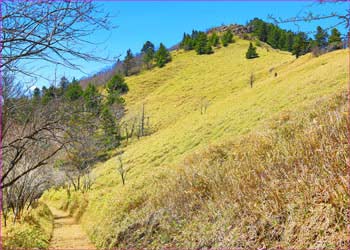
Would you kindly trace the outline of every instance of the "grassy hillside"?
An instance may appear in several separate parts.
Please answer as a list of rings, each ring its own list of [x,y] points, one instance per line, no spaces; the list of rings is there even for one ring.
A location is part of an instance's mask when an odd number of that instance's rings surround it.
[[[117,159],[113,158],[98,166],[94,171],[96,179],[93,189],[88,195],[88,205],[82,219],[83,225],[93,241],[99,247],[114,247],[123,244],[139,246],[159,246],[165,244],[191,247],[212,246],[216,243],[201,243],[200,238],[217,234],[215,228],[208,228],[208,234],[194,235],[188,232],[203,230],[199,214],[209,214],[208,210],[193,209],[194,217],[181,216],[176,219],[163,220],[163,231],[156,227],[144,227],[144,223],[152,226],[154,221],[161,223],[159,218],[168,217],[171,209],[163,204],[166,199],[159,198],[160,194],[177,197],[187,190],[183,190],[172,183],[180,174],[174,170],[182,167],[185,159],[194,153],[206,149],[208,145],[220,143],[230,140],[238,140],[252,131],[257,132],[266,130],[271,120],[289,116],[290,112],[297,111],[302,114],[309,111],[316,101],[327,96],[331,96],[345,89],[346,71],[346,53],[343,49],[315,58],[309,55],[296,59],[288,53],[274,50],[270,48],[258,48],[259,58],[252,60],[246,60],[245,55],[249,42],[244,40],[239,40],[225,48],[218,49],[213,55],[198,56],[193,52],[176,51],[172,54],[173,60],[162,69],[157,68],[126,79],[130,89],[129,93],[125,96],[127,111],[126,120],[141,112],[141,105],[145,104],[146,115],[150,117],[153,134],[133,141],[122,149],[125,166],[131,169],[128,173],[125,186],[122,185],[117,170]],[[65,192],[59,191],[48,196],[57,200],[65,198]],[[215,220],[223,214],[216,214],[207,219],[217,226],[224,226]],[[218,152],[212,161],[217,163],[226,159]],[[206,113],[201,114],[201,103],[209,103]],[[255,78],[254,87],[250,89],[249,80],[252,72]],[[189,202],[186,200],[176,199],[171,202]],[[204,152],[199,158],[204,158],[209,152]],[[138,235],[140,228],[147,228]],[[171,191],[165,192],[166,186]],[[233,237],[229,242],[236,242]]]
[[[25,213],[21,220],[14,225],[13,225],[12,221],[13,219],[11,215],[5,228],[4,223],[2,219],[2,240],[4,249],[44,249],[48,248],[50,239],[51,239],[53,227],[53,216],[50,210],[46,205],[42,203],[37,203],[34,207],[32,211]]]

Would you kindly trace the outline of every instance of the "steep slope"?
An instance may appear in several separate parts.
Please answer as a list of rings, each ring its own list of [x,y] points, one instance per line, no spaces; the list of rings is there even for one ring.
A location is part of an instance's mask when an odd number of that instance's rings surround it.
[[[125,240],[125,231],[137,229],[150,207],[156,206],[157,196],[161,191],[158,183],[167,183],[175,166],[183,162],[186,156],[211,144],[237,139],[251,131],[264,130],[267,122],[284,112],[306,110],[321,97],[332,95],[345,89],[346,69],[346,54],[344,50],[332,52],[314,59],[310,54],[296,59],[288,53],[277,51],[270,48],[258,48],[259,58],[252,60],[246,60],[245,55],[249,42],[244,40],[239,40],[228,47],[219,49],[212,55],[199,56],[191,52],[178,51],[173,53],[173,61],[161,69],[154,69],[126,79],[131,91],[125,96],[127,108],[125,121],[140,113],[143,103],[153,131],[151,135],[133,141],[122,149],[124,165],[131,170],[127,174],[126,185],[122,185],[117,170],[117,159],[113,158],[97,167],[94,172],[96,179],[93,189],[89,194],[89,203],[82,220],[84,226],[96,246],[113,247]],[[210,103],[205,113],[201,114],[202,103]],[[249,81],[252,72],[255,79],[253,88],[250,88]],[[145,245],[152,243],[153,238],[144,239]]]

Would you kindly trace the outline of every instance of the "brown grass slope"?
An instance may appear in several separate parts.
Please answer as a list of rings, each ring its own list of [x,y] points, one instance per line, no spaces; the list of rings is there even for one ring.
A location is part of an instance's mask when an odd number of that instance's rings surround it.
[[[278,119],[271,122],[269,130],[261,133],[252,133],[240,140],[210,147],[187,158],[182,165],[168,178],[166,183],[162,182],[158,187],[159,195],[150,201],[139,211],[132,211],[134,221],[123,231],[118,234],[115,242],[116,246],[131,247],[177,247],[196,248],[229,247],[257,248],[264,247],[292,247],[297,249],[310,248],[325,249],[346,248],[347,235],[349,192],[347,185],[346,160],[348,156],[347,147],[346,115],[344,111],[345,95],[339,95],[333,98],[317,102],[309,112],[297,113],[285,113]]]

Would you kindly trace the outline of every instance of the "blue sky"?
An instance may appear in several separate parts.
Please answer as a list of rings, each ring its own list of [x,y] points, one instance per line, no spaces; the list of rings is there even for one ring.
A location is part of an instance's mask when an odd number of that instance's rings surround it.
[[[239,2],[235,1],[230,2],[228,1],[221,2],[217,1],[193,2],[180,1],[174,2],[161,2],[157,1],[153,2],[142,1],[122,2],[104,2],[100,1],[96,3],[103,9],[113,15],[111,22],[118,27],[112,31],[97,31],[91,38],[92,41],[103,42],[97,49],[91,47],[97,55],[113,57],[120,55],[122,59],[126,50],[130,48],[134,52],[139,52],[144,42],[148,40],[157,45],[161,42],[169,47],[180,41],[184,32],[191,32],[192,29],[203,30],[223,24],[229,24],[234,23],[243,24],[255,17],[258,17],[268,21],[273,21],[268,19],[268,15],[272,15],[276,17],[286,18],[311,11],[320,14],[326,14],[334,11],[342,12],[346,6],[346,3],[338,4],[319,4],[309,1],[273,1],[269,2],[261,1],[256,2],[250,1]],[[110,64],[106,64],[93,62],[84,62],[79,60],[75,62],[80,64],[84,72],[57,67],[57,75],[60,76],[64,75],[70,79],[74,76],[80,78],[97,72]],[[326,27],[334,25],[337,20],[328,20],[326,21],[311,23],[299,23],[299,26],[291,23],[285,25],[281,25],[282,28],[290,29],[294,31],[313,31],[319,25]],[[41,69],[40,73],[49,79],[55,70],[55,66],[51,65]],[[50,84],[47,80],[40,79],[34,84],[40,87]]]

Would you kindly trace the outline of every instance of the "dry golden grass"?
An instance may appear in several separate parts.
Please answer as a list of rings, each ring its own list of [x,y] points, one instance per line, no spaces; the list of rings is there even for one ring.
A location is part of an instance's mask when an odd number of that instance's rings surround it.
[[[320,97],[333,95],[345,89],[346,71],[346,50],[339,50],[316,58],[306,55],[296,60],[288,53],[258,48],[260,59],[248,60],[244,57],[249,41],[239,40],[228,47],[219,49],[212,55],[198,56],[191,52],[173,52],[173,61],[161,69],[154,69],[126,79],[130,89],[126,96],[127,112],[126,120],[139,113],[144,103],[154,133],[122,148],[125,165],[131,168],[124,187],[118,175],[116,158],[112,158],[95,169],[96,182],[88,196],[89,203],[82,219],[83,225],[93,242],[99,247],[132,246],[160,247],[165,245],[194,247],[209,246],[275,246],[279,242],[296,247],[318,246],[311,229],[321,226],[315,210],[325,211],[327,216],[334,212],[337,219],[341,221],[342,217],[330,207],[315,206],[314,197],[302,197],[311,195],[309,181],[315,183],[314,190],[319,191],[322,184],[328,183],[333,195],[343,191],[341,185],[335,185],[325,174],[319,164],[309,168],[297,165],[299,157],[310,158],[310,163],[318,164],[322,155],[312,154],[313,147],[322,147],[317,142],[319,133],[326,131],[275,124],[279,128],[277,135],[264,135],[271,120],[289,121],[291,112],[298,112],[302,118]],[[203,99],[207,100],[210,104],[205,114],[200,113],[200,104]],[[327,242],[337,242],[325,236],[318,236],[323,247]],[[252,71],[256,79],[253,89],[249,85],[249,78]],[[336,195],[338,209],[347,196]],[[301,198],[289,197],[286,191],[297,191]],[[337,234],[324,232],[332,237],[341,237],[342,227]],[[222,145],[202,152],[209,145],[218,143]],[[311,209],[305,213],[298,209],[293,210],[292,206]],[[297,178],[300,171],[305,171],[305,180]],[[326,156],[337,149],[332,141],[330,150]],[[309,148],[301,150],[306,142],[303,138],[309,140]],[[253,131],[255,135],[241,139],[241,137]],[[64,199],[64,193],[59,191],[55,194]],[[284,179],[283,171],[287,171],[289,179]],[[308,237],[302,234],[305,230],[311,233]],[[225,146],[221,142],[236,141]],[[299,137],[288,138],[289,133]],[[280,213],[287,209],[291,214]],[[176,171],[181,165],[186,167]],[[327,122],[328,116],[321,121]],[[277,225],[289,225],[283,228]]]
[[[6,228],[4,225],[4,221],[2,219],[2,225],[1,235],[2,245],[4,249],[45,249],[49,246],[49,242],[52,234],[53,226],[53,216],[47,205],[40,202],[40,203],[33,204],[33,209],[24,213],[23,217],[18,221],[14,225],[12,222],[13,218],[11,215],[8,219]]]
[[[346,114],[342,108],[345,103],[345,94],[325,103],[317,103],[312,112],[293,114],[291,119],[282,118],[273,125],[274,129],[257,134],[253,133],[237,141],[213,147],[187,158],[184,164],[166,185],[162,184],[162,189],[166,190],[154,204],[158,204],[157,209],[153,208],[151,212],[166,211],[155,224],[160,225],[157,234],[169,234],[169,244],[186,247],[243,247],[247,248],[270,247],[319,248],[341,248],[346,246],[347,235],[349,192],[347,185],[347,169],[346,165],[347,145]],[[178,222],[183,221],[177,229],[164,230],[164,225]],[[176,240],[170,237],[176,235]],[[145,244],[141,240],[140,245]],[[133,232],[129,231],[133,237]]]

